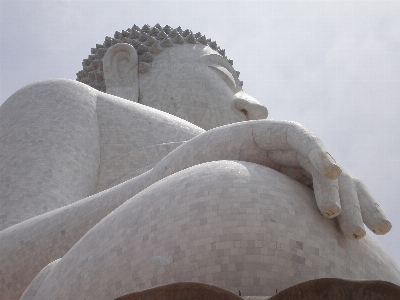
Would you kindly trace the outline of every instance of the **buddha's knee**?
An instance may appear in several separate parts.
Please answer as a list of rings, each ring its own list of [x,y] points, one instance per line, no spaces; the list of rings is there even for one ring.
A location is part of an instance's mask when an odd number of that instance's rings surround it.
[[[302,281],[322,277],[346,276],[355,279],[372,277],[377,264],[390,266],[390,261],[375,252],[378,248],[366,238],[364,242],[347,240],[338,229],[334,220],[323,217],[316,206],[311,190],[282,174],[262,166],[246,162],[216,161],[195,166],[169,176],[147,188],[112,212],[82,238],[63,258],[46,283],[40,298],[57,299],[80,297],[96,298],[107,293],[109,298],[121,296],[127,293],[174,282],[193,281],[208,283],[236,292],[239,288],[245,295],[269,295]],[[396,280],[399,275],[383,268],[379,276],[390,281]],[[61,294],[52,294],[52,286],[62,285]],[[83,289],[71,291],[69,287],[79,285]],[[367,266],[360,270],[361,265]]]
[[[99,133],[96,114],[96,93],[94,89],[71,80],[60,79],[43,81],[29,85],[13,94],[0,108],[0,149],[3,165],[1,171],[2,179],[0,183],[0,189],[2,196],[1,229],[20,222],[32,217],[70,203],[89,195],[93,190],[95,186],[99,164]]]
[[[165,178],[144,190],[112,212],[82,238],[63,258],[43,286],[41,299],[73,298],[79,296],[93,298],[105,294],[115,298],[129,292],[163,284],[182,281],[196,281],[210,283],[234,291],[238,286],[247,291],[252,285],[249,278],[260,281],[271,275],[270,270],[279,263],[272,260],[268,262],[266,258],[274,255],[277,250],[279,235],[271,231],[266,224],[274,223],[274,230],[280,230],[277,225],[279,217],[275,220],[268,220],[280,204],[276,204],[275,194],[282,186],[278,177],[283,175],[262,166],[250,163],[229,161],[216,161],[195,166]],[[112,294],[107,289],[111,286],[100,282],[123,282],[124,278],[130,278],[121,294]],[[62,285],[61,292],[57,295],[52,292],[53,284]],[[86,290],[74,290],[71,294],[70,286],[74,286],[78,283]],[[89,274],[83,279],[78,273]],[[103,278],[94,281],[89,278]],[[295,185],[307,189],[296,182]]]
[[[57,265],[60,260],[61,259],[57,259],[50,263],[39,272],[34,279],[29,285],[24,292],[21,297],[20,300],[34,300],[36,295],[36,294],[40,288],[40,287],[54,267]]]

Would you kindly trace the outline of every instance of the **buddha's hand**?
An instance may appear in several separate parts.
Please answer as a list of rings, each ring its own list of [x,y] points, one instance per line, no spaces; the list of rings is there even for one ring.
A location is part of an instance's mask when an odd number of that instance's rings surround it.
[[[321,141],[311,132],[295,122],[267,120],[253,122],[253,137],[256,144],[262,149],[268,152],[269,159],[280,166],[282,172],[296,178],[296,172],[311,178],[317,204],[323,216],[330,218],[337,217],[342,231],[348,238],[355,239],[361,238],[366,234],[363,223],[376,234],[385,234],[391,229],[391,225],[363,183],[342,170],[331,156],[325,149]]]

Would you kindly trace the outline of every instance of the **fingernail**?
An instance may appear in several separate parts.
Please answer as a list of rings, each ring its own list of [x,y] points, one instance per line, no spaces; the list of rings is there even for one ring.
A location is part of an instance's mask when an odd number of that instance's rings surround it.
[[[362,238],[366,235],[366,231],[361,227],[357,226],[358,227],[353,227],[349,232],[348,236],[350,239],[354,239],[357,240]]]
[[[383,220],[381,221],[380,221],[376,228],[376,229],[373,230],[374,233],[378,235],[383,235],[387,233],[391,230],[392,226],[390,222],[387,220]]]

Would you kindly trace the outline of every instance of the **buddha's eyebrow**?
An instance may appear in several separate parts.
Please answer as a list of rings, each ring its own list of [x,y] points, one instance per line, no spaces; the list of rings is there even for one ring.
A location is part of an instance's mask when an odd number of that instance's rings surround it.
[[[227,69],[232,75],[236,80],[237,76],[237,75],[232,66],[225,58],[219,55],[215,54],[209,54],[201,57],[201,60],[206,63],[209,64],[216,64],[221,66]]]

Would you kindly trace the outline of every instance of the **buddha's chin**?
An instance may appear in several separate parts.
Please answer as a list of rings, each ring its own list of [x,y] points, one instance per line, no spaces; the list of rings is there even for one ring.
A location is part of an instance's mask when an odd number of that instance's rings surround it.
[[[201,115],[197,115],[193,119],[193,114],[191,115],[180,117],[206,130],[209,130],[218,127],[231,124],[240,122],[247,121],[246,117],[243,113],[239,112],[236,113],[233,109],[225,110],[215,108],[215,109],[210,108],[204,111]]]
[[[223,119],[221,123],[221,120],[212,120],[201,122],[195,125],[205,130],[210,130],[219,127],[235,123],[246,121],[247,120],[235,119],[231,118],[233,119],[224,120]]]
[[[247,120],[245,114],[239,111],[235,111],[228,107],[227,109],[219,107],[206,108],[202,107],[203,105],[196,106],[191,104],[189,105],[185,105],[174,103],[170,103],[172,104],[154,105],[153,104],[153,108],[163,111],[185,120],[203,129],[208,130],[218,127],[234,123],[242,122]],[[188,103],[194,103],[193,101]],[[145,105],[147,103],[142,103]]]

